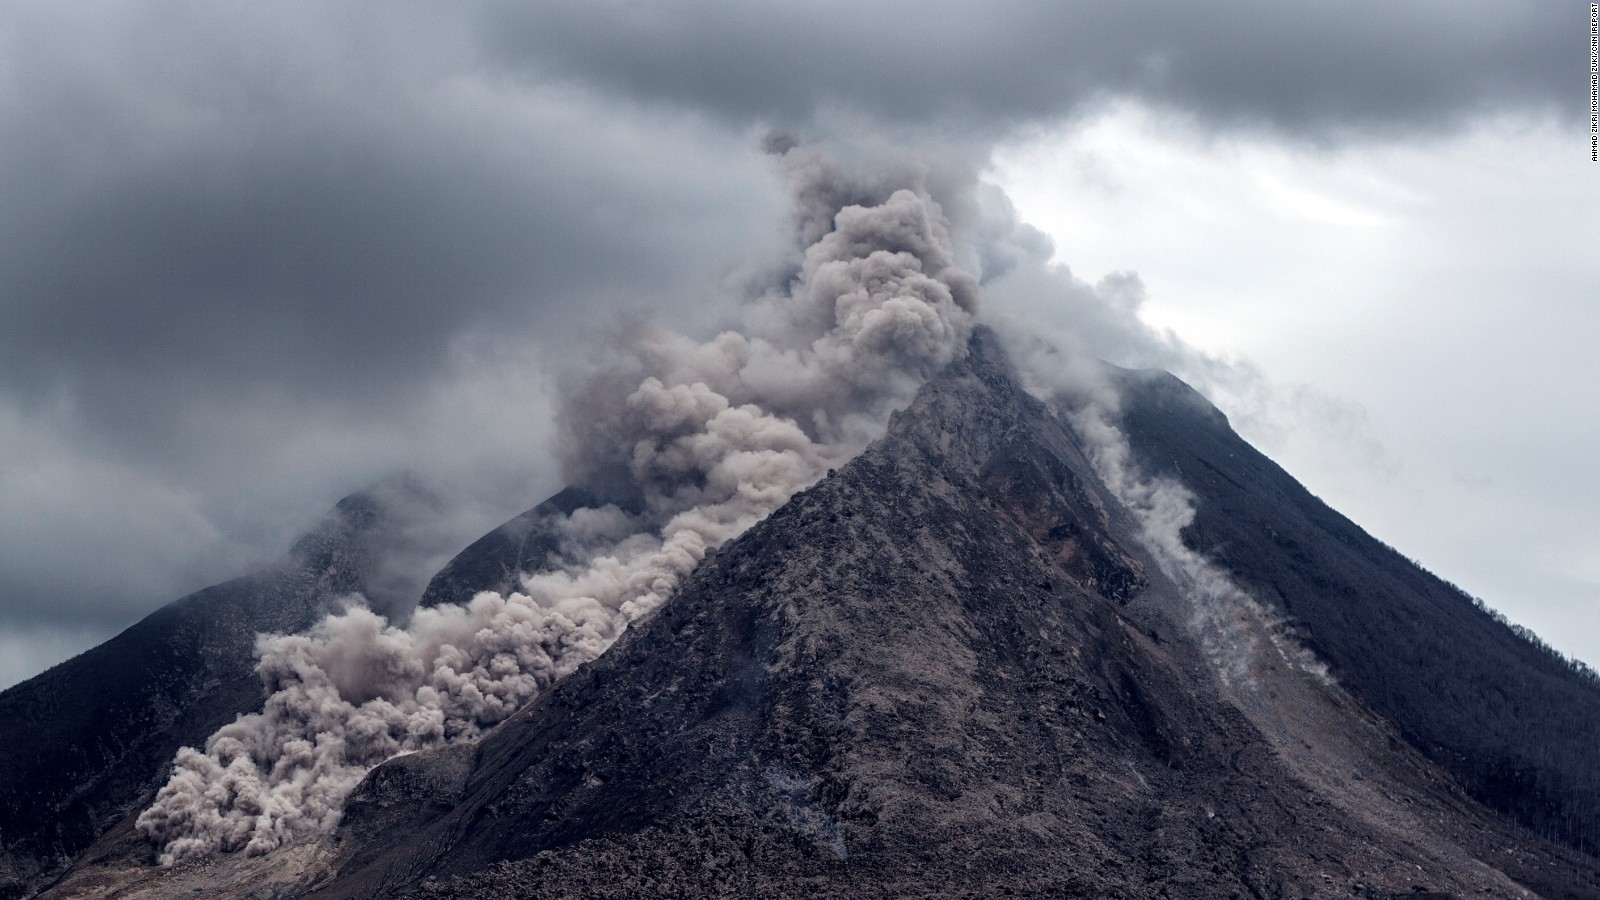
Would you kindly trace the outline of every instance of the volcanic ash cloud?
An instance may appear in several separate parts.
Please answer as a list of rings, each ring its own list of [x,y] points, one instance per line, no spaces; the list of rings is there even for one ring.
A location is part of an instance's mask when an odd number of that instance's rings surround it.
[[[466,604],[420,609],[403,629],[360,607],[328,618],[304,634],[258,638],[259,670],[270,695],[263,708],[221,729],[200,749],[180,749],[171,778],[136,825],[159,848],[162,864],[217,851],[269,852],[299,834],[331,831],[346,797],[372,767],[395,755],[477,737],[579,666],[603,653],[631,623],[657,608],[710,550],[733,538],[860,449],[894,407],[967,346],[978,282],[958,265],[949,221],[917,171],[863,185],[808,147],[785,150],[781,161],[795,188],[803,248],[785,285],[758,296],[745,308],[744,327],[701,342],[655,329],[636,334],[619,349],[618,361],[583,378],[564,401],[561,453],[568,476],[631,502],[578,513],[558,523],[565,538],[558,567],[525,576],[522,591],[506,596],[483,592]]]

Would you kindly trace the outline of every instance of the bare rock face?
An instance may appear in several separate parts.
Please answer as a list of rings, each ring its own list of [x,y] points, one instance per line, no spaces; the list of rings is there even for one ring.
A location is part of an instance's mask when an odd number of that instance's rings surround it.
[[[385,555],[394,545],[408,515],[425,514],[433,500],[410,480],[398,479],[342,499],[321,524],[296,543],[285,556],[261,572],[207,588],[165,606],[112,639],[0,694],[0,896],[15,896],[67,865],[77,854],[145,806],[165,779],[174,754],[181,745],[201,745],[212,732],[239,714],[259,708],[264,698],[254,666],[257,633],[301,631],[335,608],[341,597],[362,592],[381,604],[389,598],[376,586]]]
[[[670,604],[476,746],[400,759],[378,768],[353,798],[334,849],[336,873],[314,897],[673,896],[1514,897],[1595,895],[1594,860],[1546,844],[1479,808],[1355,699],[1299,670],[1262,668],[1257,690],[1281,695],[1290,708],[1264,716],[1222,684],[1182,628],[1181,597],[1131,537],[1132,526],[1052,412],[1019,390],[992,339],[980,332],[972,356],[929,385],[877,445],[709,559]]]

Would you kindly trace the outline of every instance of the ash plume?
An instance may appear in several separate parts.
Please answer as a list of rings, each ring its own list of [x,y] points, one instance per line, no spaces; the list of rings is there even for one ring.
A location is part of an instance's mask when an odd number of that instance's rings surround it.
[[[944,205],[964,183],[929,166],[899,165],[859,179],[815,149],[779,140],[771,144],[794,188],[800,250],[779,282],[747,303],[742,326],[701,342],[657,328],[635,329],[617,349],[613,360],[578,379],[562,402],[560,453],[567,476],[619,502],[566,518],[560,566],[524,577],[522,592],[479,594],[466,604],[419,609],[403,628],[358,605],[301,635],[261,635],[259,671],[270,695],[261,712],[242,716],[197,748],[180,750],[170,779],[136,824],[166,863],[218,851],[269,852],[300,835],[329,832],[337,823],[344,799],[370,768],[398,754],[476,738],[584,663],[602,654],[631,623],[655,610],[709,551],[744,531],[876,437],[890,409],[905,402],[924,380],[966,350],[979,283],[957,260],[956,243]]]

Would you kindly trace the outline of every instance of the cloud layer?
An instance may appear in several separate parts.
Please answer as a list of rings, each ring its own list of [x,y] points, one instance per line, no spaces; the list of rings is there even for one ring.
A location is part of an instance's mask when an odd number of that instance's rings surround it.
[[[0,629],[109,634],[175,596],[237,573],[278,553],[338,497],[400,467],[450,479],[478,500],[457,541],[555,490],[548,372],[581,360],[589,335],[650,314],[698,337],[735,318],[738,297],[776,272],[749,266],[782,250],[785,195],[759,137],[773,126],[871,151],[915,139],[956,171],[980,168],[995,143],[1128,98],[1212,130],[1242,129],[1320,143],[1354,135],[1428,133],[1494,109],[1546,110],[1581,103],[1581,25],[1539,8],[1482,3],[1262,7],[1257,4],[804,3],[762,8],[711,0],[642,5],[606,1],[592,4],[391,4],[382,18],[320,4],[13,4],[0,32],[0,536]],[[1019,293],[1038,251],[1042,237],[1017,228],[961,263],[989,280],[1010,267]],[[1084,328],[1112,335],[1137,314],[1137,282],[1105,286],[1111,307],[1082,304]],[[977,223],[1006,200],[982,190],[948,215]]]
[[[622,0],[593,3],[489,6],[491,53],[535,77],[565,75],[633,96],[717,111],[733,120],[809,121],[821,110],[845,111],[920,128],[948,125],[971,133],[1057,118],[1114,97],[1135,98],[1223,125],[1260,127],[1316,137],[1352,130],[1413,131],[1497,108],[1560,107],[1576,103],[1573,78],[1579,20],[1558,21],[1537,6],[1472,3],[1263,4],[1242,0],[1202,3],[883,2],[864,4],[817,2],[758,8],[732,0],[693,0],[644,8]]]

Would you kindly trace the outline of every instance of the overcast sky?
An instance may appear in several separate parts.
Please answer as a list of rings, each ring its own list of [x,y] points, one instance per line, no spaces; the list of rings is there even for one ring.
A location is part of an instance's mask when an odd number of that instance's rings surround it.
[[[1244,433],[1357,523],[1590,663],[1600,664],[1599,360],[1600,167],[1587,158],[1587,4],[1444,3],[745,3],[706,1],[565,4],[13,3],[0,12],[0,685],[9,684],[111,635],[168,600],[271,559],[340,496],[403,467],[448,481],[472,501],[460,541],[559,487],[549,451],[551,374],[582,360],[586,343],[628,317],[647,315],[689,332],[728,315],[737,284],[781,254],[789,221],[782,184],[760,141],[768,131],[920,149],[982,170],[1053,243],[1053,260],[1081,279],[1132,285],[1142,319],[1250,376],[1210,387]],[[1072,328],[1067,304],[999,282],[989,310]]]

